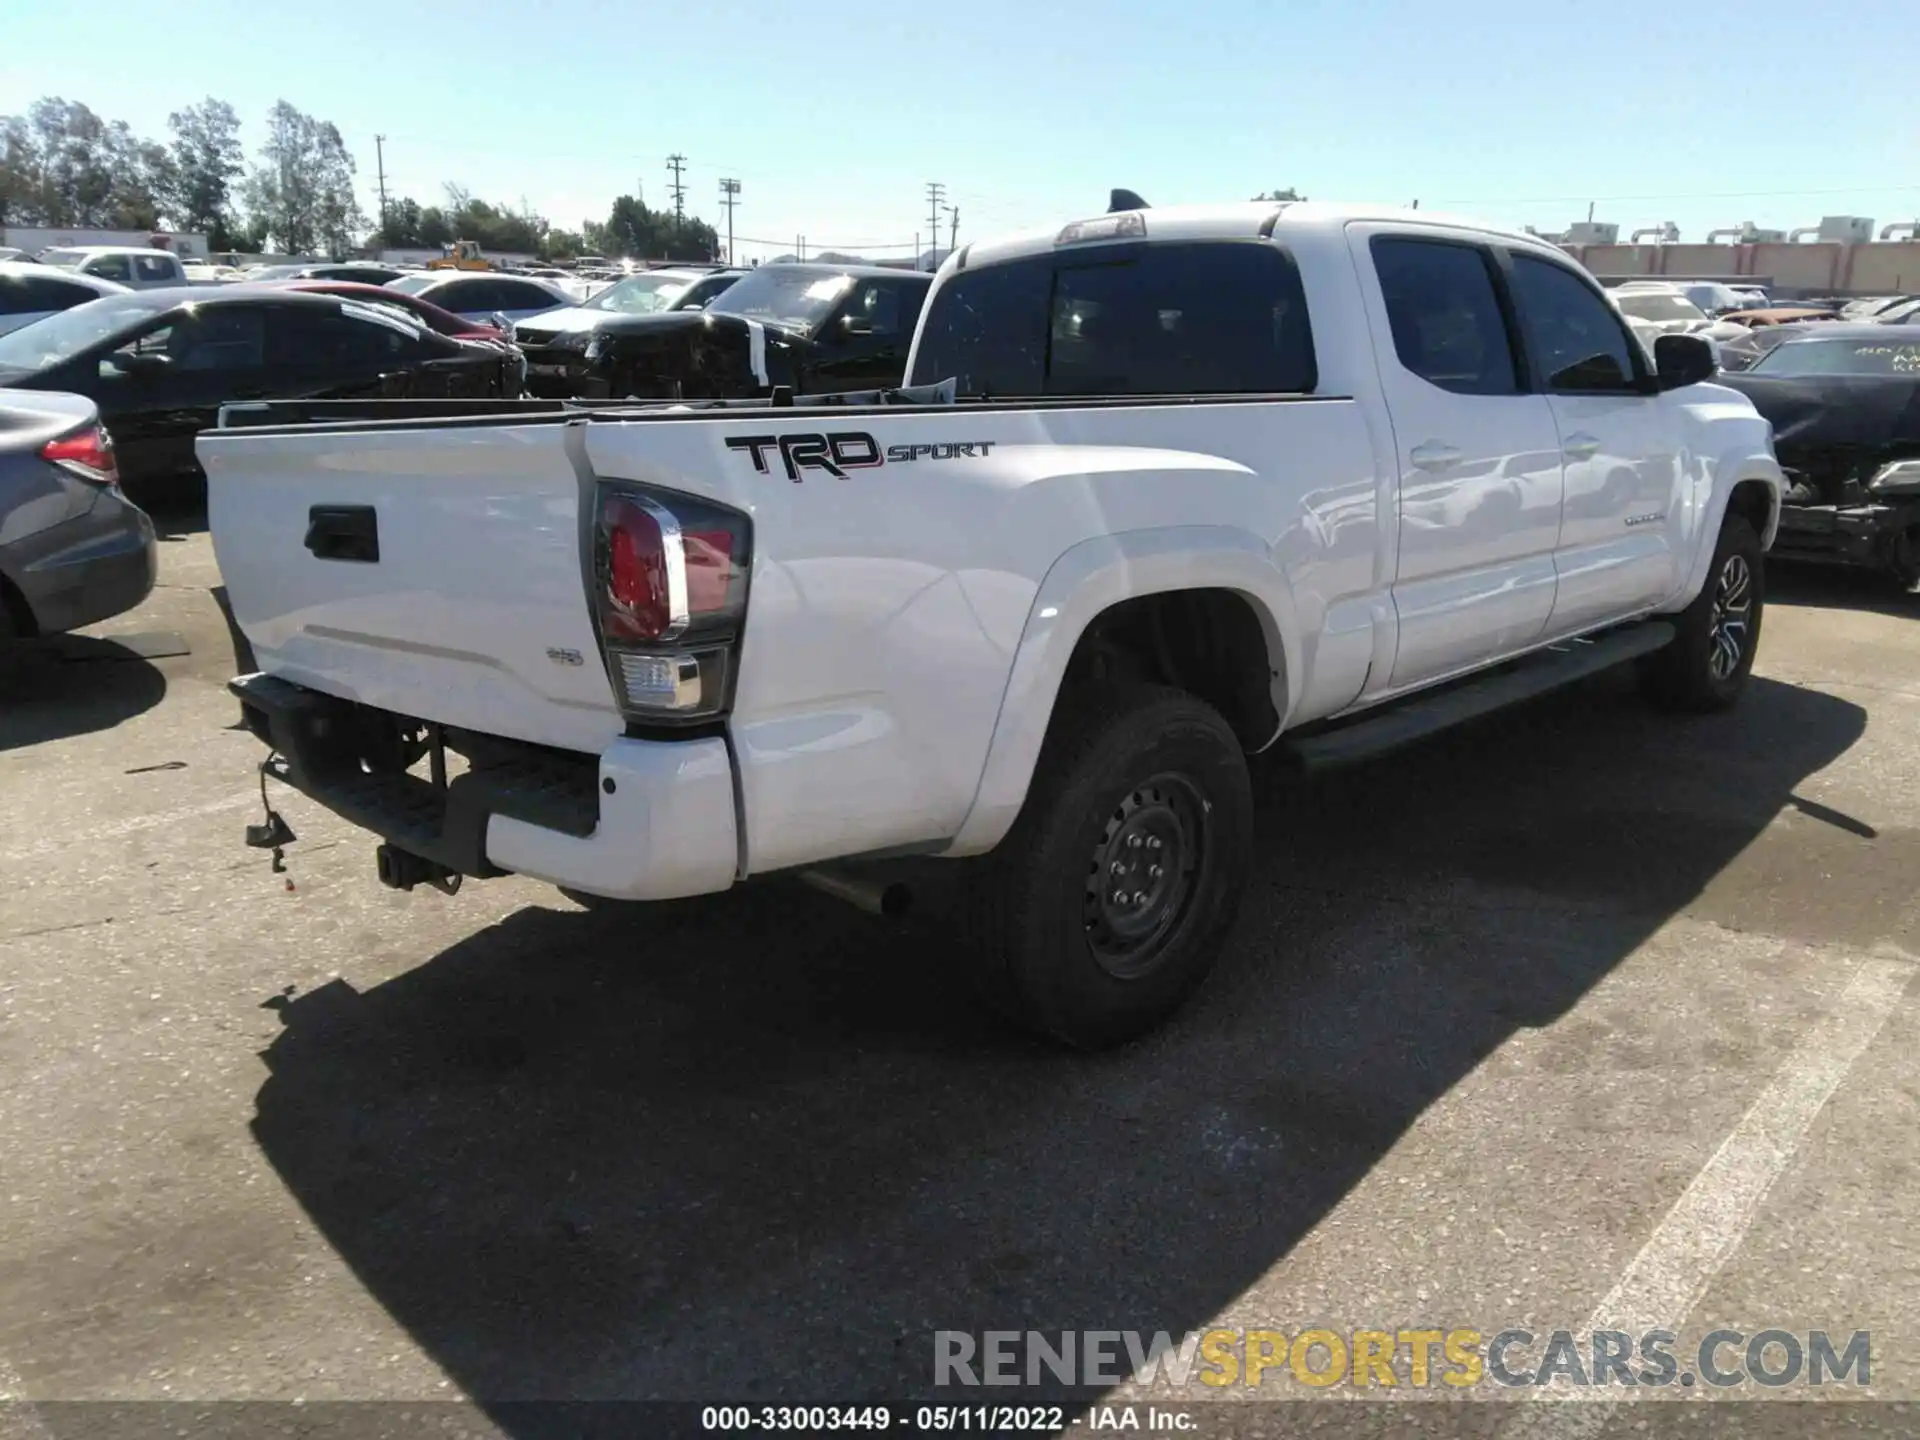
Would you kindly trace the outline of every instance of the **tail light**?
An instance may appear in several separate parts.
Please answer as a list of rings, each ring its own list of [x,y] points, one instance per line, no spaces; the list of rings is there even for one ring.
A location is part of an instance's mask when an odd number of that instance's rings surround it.
[[[96,424],[70,435],[49,442],[41,447],[40,454],[43,459],[80,478],[96,485],[109,486],[117,484],[117,467],[110,438],[104,428]]]
[[[731,702],[751,564],[751,524],[745,514],[688,497],[604,484],[600,491],[594,554],[596,612],[608,670],[623,712],[632,720],[705,721],[725,713]]]

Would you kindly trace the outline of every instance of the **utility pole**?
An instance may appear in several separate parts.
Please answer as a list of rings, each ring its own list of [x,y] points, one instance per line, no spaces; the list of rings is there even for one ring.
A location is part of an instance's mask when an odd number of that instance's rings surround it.
[[[686,158],[683,154],[676,153],[667,157],[667,165],[674,177],[671,186],[674,201],[676,230],[684,223],[684,186],[681,178]]]
[[[927,189],[929,207],[931,247],[936,251],[940,222],[940,212],[944,204],[944,186],[938,182],[928,182]],[[915,267],[917,270],[919,255],[916,249]]]
[[[722,198],[722,203],[727,213],[727,242],[726,259],[729,264],[734,263],[734,237],[733,216],[734,208],[741,190],[741,182],[736,178],[723,178],[719,181]]]
[[[950,255],[957,247],[957,230],[959,211],[957,207],[950,207],[950,242],[949,247]]]
[[[376,135],[376,147],[380,212],[380,233],[383,247],[391,247],[392,237],[388,227],[388,198],[384,175],[384,135]]]

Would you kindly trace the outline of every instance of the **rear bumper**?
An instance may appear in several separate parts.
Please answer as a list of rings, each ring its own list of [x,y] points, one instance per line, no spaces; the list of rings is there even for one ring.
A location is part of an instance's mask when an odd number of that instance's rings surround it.
[[[739,861],[733,774],[725,741],[716,737],[671,741],[615,739],[598,758],[450,730],[447,744],[470,763],[442,789],[413,772],[369,773],[359,762],[371,743],[393,731],[399,717],[259,673],[230,681],[248,727],[274,750],[268,773],[393,846],[476,879],[516,873],[604,896],[638,900],[667,899],[726,890],[736,878]]]
[[[140,605],[150,594],[156,579],[157,557],[154,529],[146,514],[116,490],[102,491],[86,514],[61,523],[18,542],[19,552],[8,557],[40,634],[68,631],[112,617]]]

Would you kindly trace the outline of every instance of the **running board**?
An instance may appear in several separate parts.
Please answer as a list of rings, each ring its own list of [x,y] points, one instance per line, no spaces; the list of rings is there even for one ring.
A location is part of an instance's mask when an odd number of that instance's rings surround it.
[[[1506,668],[1457,683],[1428,696],[1416,696],[1326,730],[1282,743],[1305,770],[1320,770],[1369,758],[1548,692],[1663,648],[1674,638],[1674,627],[1666,621],[1646,621],[1593,638],[1561,642]]]

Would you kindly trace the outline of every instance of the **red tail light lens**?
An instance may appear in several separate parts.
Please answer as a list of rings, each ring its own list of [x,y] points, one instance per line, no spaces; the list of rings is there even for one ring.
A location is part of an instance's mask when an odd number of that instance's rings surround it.
[[[595,562],[598,618],[608,666],[625,712],[643,718],[706,719],[723,712],[730,697],[734,658],[743,622],[750,565],[750,521],[743,514],[681,495],[604,486],[599,509]]]
[[[91,483],[109,487],[117,483],[117,468],[110,438],[102,426],[94,425],[74,434],[51,441],[41,447],[40,454],[42,458]]]

